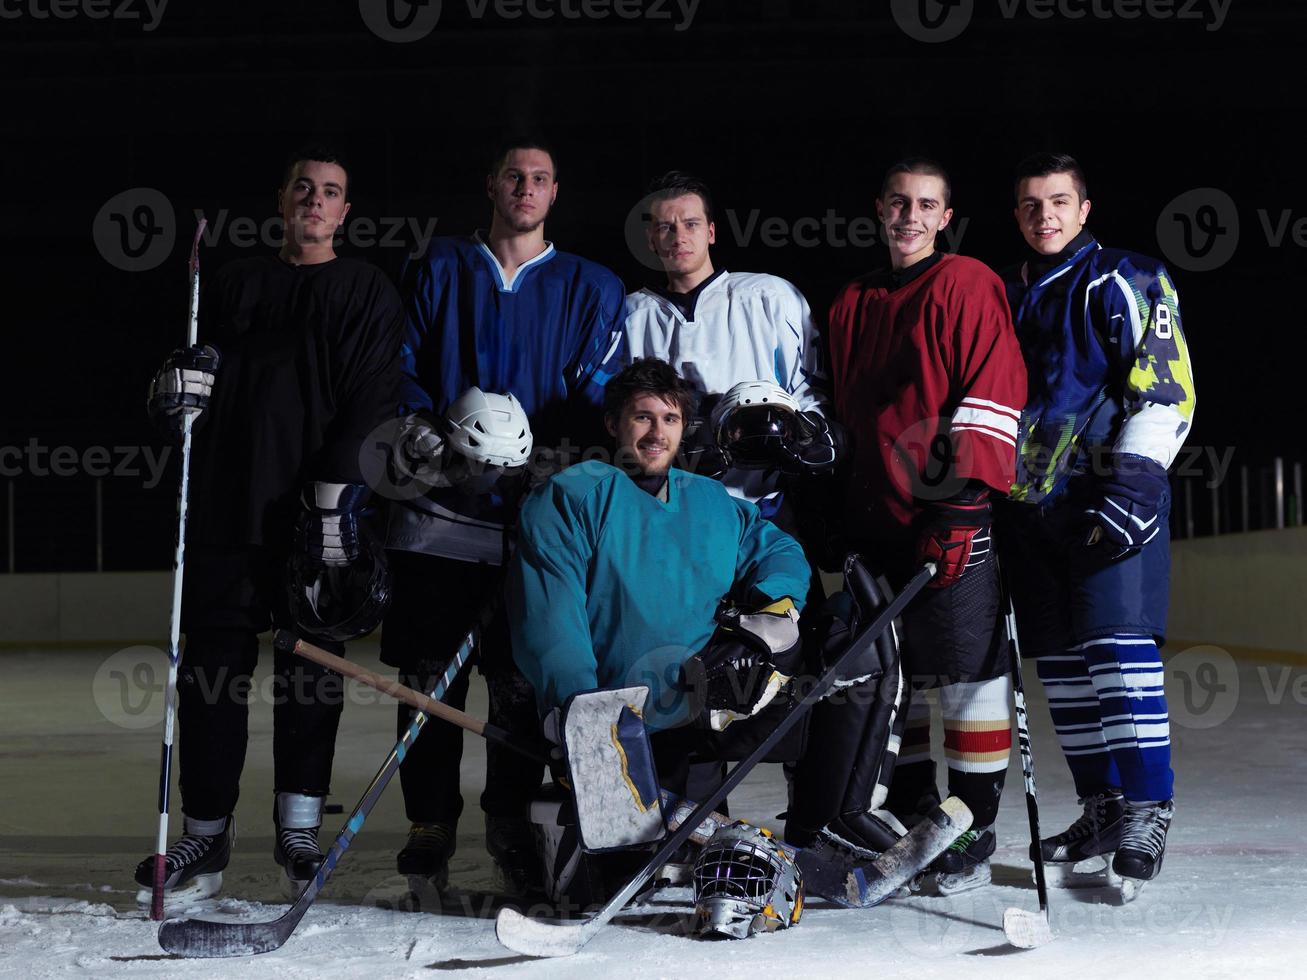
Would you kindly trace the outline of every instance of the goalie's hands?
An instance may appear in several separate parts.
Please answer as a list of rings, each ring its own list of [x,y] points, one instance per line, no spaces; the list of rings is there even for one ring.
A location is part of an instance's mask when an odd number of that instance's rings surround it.
[[[195,346],[173,350],[151,381],[147,397],[147,412],[153,424],[171,439],[180,440],[184,430],[184,419],[191,416],[193,426],[208,406],[221,359],[218,350],[211,346]]]

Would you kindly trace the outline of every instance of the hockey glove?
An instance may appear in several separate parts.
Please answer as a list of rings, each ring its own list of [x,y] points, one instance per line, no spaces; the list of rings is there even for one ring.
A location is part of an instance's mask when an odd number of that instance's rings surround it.
[[[176,350],[169,356],[151,381],[147,399],[147,413],[157,428],[173,440],[181,440],[184,428],[184,419],[189,415],[194,425],[208,405],[221,358],[214,346],[196,346]]]
[[[397,486],[406,486],[411,480],[427,487],[447,486],[449,482],[442,477],[444,441],[439,433],[438,424],[422,412],[409,415],[400,421],[392,451],[391,462]]]
[[[713,479],[721,479],[728,467],[727,460],[716,440],[710,420],[700,418],[689,420],[681,443],[679,467],[691,473]]]
[[[682,678],[686,688],[695,694],[705,710],[708,727],[715,731],[723,731],[731,722],[755,715],[766,707],[793,676],[801,661],[801,642],[798,625],[798,613],[788,596],[752,613],[743,612],[725,601],[716,614],[718,629],[707,648],[682,666]]]
[[[928,585],[932,588],[943,588],[954,584],[969,570],[989,559],[992,517],[988,487],[968,487],[955,497],[927,504],[921,523],[917,546],[918,563],[933,562],[937,567],[937,573]]]
[[[370,490],[364,485],[317,482],[306,484],[301,497],[302,509],[297,521],[295,535],[295,547],[302,553],[325,566],[345,566],[356,560],[360,555],[358,517]]]
[[[1158,512],[1159,504],[1169,485],[1165,468],[1151,458],[1132,454],[1113,454],[1111,475],[1098,484],[1099,501],[1085,511],[1090,524],[1084,540],[1085,546],[1103,549],[1109,560],[1114,561],[1137,551],[1159,534],[1161,526]]]
[[[798,439],[783,446],[779,462],[782,472],[792,476],[818,475],[832,472],[843,455],[844,434],[841,424],[827,419],[817,411],[807,411],[798,414]]]

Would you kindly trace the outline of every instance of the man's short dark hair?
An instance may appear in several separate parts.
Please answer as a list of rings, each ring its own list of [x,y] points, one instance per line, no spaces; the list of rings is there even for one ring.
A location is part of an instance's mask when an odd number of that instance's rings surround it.
[[[650,204],[654,201],[663,201],[690,194],[698,195],[702,200],[706,217],[709,222],[714,222],[714,212],[711,192],[703,180],[692,174],[677,170],[671,170],[656,178],[649,184]]]
[[[920,156],[901,159],[886,171],[879,196],[883,199],[888,191],[891,180],[899,174],[911,174],[937,177],[942,181],[944,189],[943,205],[946,209],[951,206],[951,183],[948,173],[941,163],[931,158]]]
[[[490,163],[489,176],[497,176],[514,150],[527,149],[539,150],[547,154],[550,158],[554,181],[559,179],[558,159],[551,145],[539,136],[522,134],[516,134],[497,143]]]
[[[603,410],[605,418],[616,419],[631,399],[647,394],[653,395],[670,404],[676,405],[686,421],[693,415],[698,402],[697,394],[687,381],[667,362],[655,357],[645,357],[636,359],[611,379],[604,388]]]
[[[1014,194],[1019,194],[1021,182],[1029,178],[1044,177],[1059,173],[1064,173],[1070,176],[1081,201],[1088,200],[1087,186],[1083,171],[1076,159],[1067,154],[1051,152],[1038,152],[1025,158],[1016,167],[1014,183]]]
[[[332,163],[344,170],[346,175],[346,185],[343,191],[347,201],[353,184],[353,178],[344,156],[334,147],[321,143],[310,143],[300,147],[286,157],[281,185],[283,189],[290,180],[296,165],[303,161],[310,161]]]

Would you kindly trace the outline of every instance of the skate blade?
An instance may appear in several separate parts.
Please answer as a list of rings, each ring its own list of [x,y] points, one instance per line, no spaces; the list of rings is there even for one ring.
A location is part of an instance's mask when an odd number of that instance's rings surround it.
[[[183,887],[165,890],[163,907],[166,914],[182,912],[199,902],[212,897],[220,891],[222,883],[222,872],[215,872],[196,876]],[[147,909],[151,906],[153,897],[152,888],[144,888],[137,891],[136,901]]]
[[[310,883],[312,879],[306,880],[301,880],[292,878],[287,871],[283,868],[282,883],[282,891],[285,897],[292,902],[296,901]]]
[[[1118,877],[1120,898],[1122,904],[1128,904],[1136,899],[1145,886],[1147,880],[1127,877]]]
[[[938,873],[936,877],[936,888],[940,896],[949,896],[985,887],[992,883],[992,872],[987,861],[966,871],[955,873]]]
[[[1073,864],[1069,862],[1044,862],[1047,887],[1065,889],[1077,889],[1110,888],[1119,886],[1120,878],[1112,869],[1111,864],[1113,853],[1095,856]],[[1032,870],[1032,881],[1036,879]]]

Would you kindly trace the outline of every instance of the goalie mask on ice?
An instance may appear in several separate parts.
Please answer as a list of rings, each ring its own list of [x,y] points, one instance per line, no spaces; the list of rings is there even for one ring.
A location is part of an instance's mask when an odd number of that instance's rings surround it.
[[[693,870],[695,901],[694,930],[697,935],[721,935],[733,938],[746,938],[757,932],[772,932],[798,923],[803,909],[803,887],[800,873],[791,856],[769,831],[738,821],[717,832],[701,850]]]

